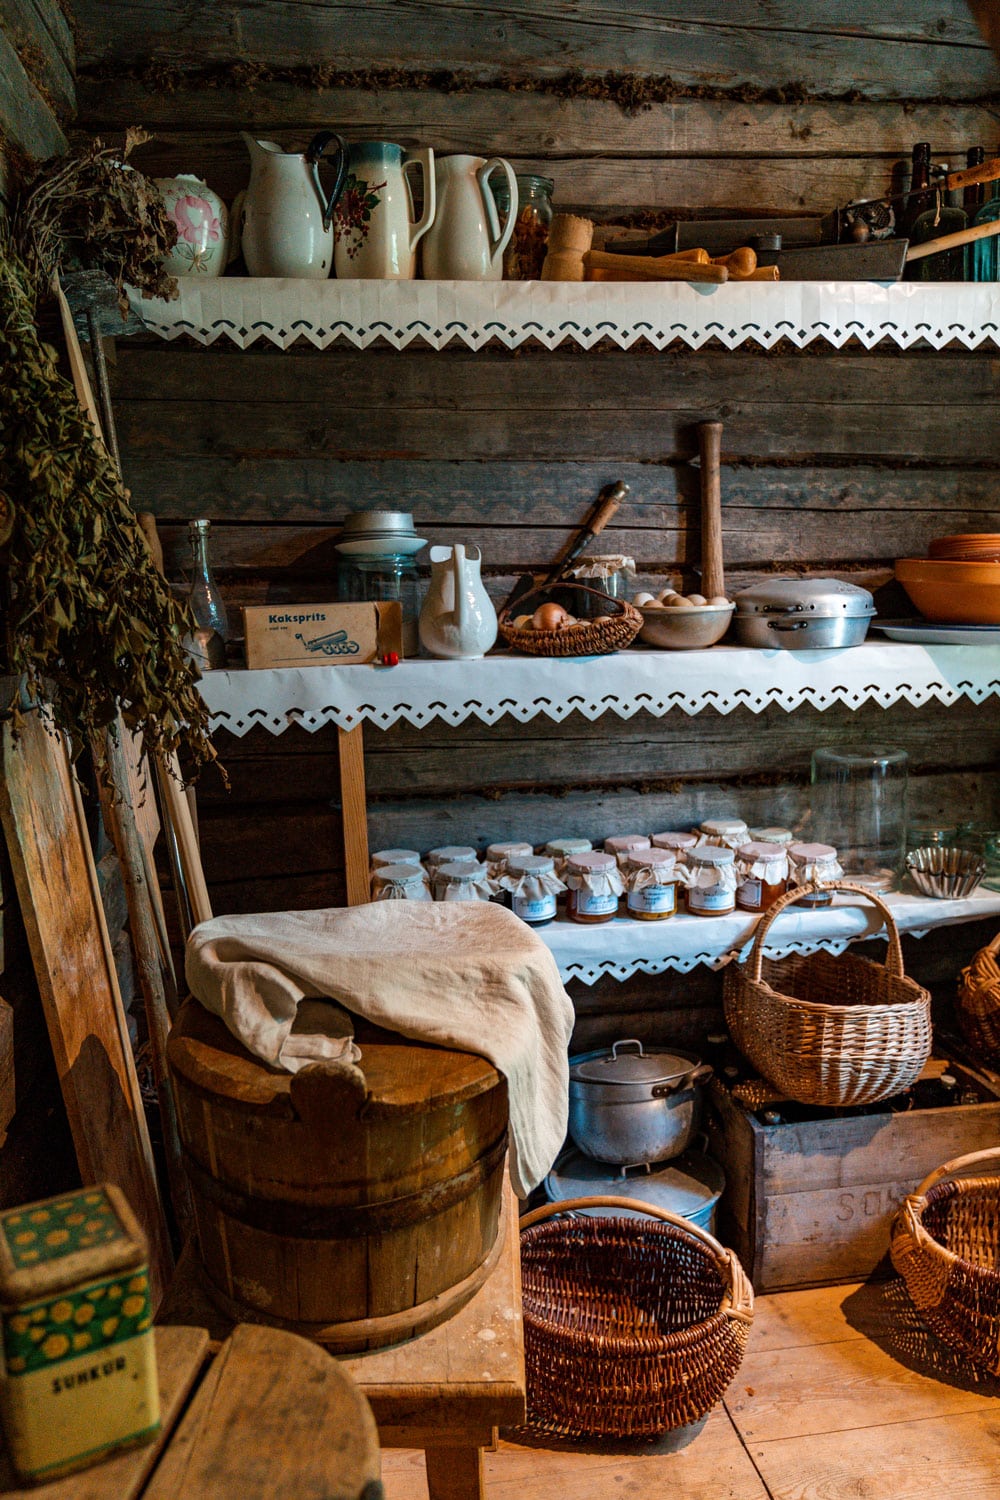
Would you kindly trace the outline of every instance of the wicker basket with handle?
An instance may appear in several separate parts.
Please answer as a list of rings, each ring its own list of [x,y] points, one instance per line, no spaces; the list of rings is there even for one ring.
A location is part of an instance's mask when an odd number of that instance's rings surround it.
[[[1000,1146],[961,1156],[936,1169],[905,1200],[893,1223],[890,1249],[893,1264],[902,1277],[915,1307],[930,1330],[974,1363],[1000,1376]],[[991,1163],[992,1173],[981,1170]]]
[[[822,888],[852,892],[873,902],[884,920],[889,945],[884,965],[846,952],[836,956],[822,952],[764,960],[764,943],[776,916],[802,896],[803,888],[792,889],[773,904],[758,925],[750,958],[745,965],[730,965],[725,974],[724,999],[726,1019],[735,1043],[766,1079],[794,1100],[818,1106],[858,1106],[879,1101],[907,1089],[920,1074],[931,1052],[930,992],[905,976],[898,928],[886,903],[866,888],[849,882],[832,882]]]
[[[957,1019],[964,1037],[982,1061],[992,1063],[1000,1062],[1000,965],[997,958],[1000,953],[1000,932],[991,943],[977,952],[968,966],[961,971],[957,991]]]
[[[560,602],[558,595],[571,600],[576,595],[587,595],[589,607],[599,606],[603,612],[568,629],[549,631],[516,629],[513,608],[505,608],[499,616],[498,629],[504,640],[515,649],[528,654],[551,657],[611,654],[630,645],[642,627],[643,617],[635,607],[623,600],[615,599],[599,590],[579,584],[556,583],[542,586],[522,596],[514,607],[518,614],[531,612],[544,602]]]
[[[698,1421],[723,1397],[742,1361],[753,1317],[753,1291],[737,1257],[698,1226],[653,1205],[617,1196],[566,1200],[545,1206],[521,1219],[521,1254],[529,1427],[562,1437],[602,1436],[627,1437],[652,1436]],[[578,1217],[578,1210],[608,1208],[643,1214],[652,1220],[622,1217]]]

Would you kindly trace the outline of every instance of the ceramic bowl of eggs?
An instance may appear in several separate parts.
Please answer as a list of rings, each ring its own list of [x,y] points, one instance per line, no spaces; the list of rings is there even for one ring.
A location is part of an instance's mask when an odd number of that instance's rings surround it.
[[[637,593],[632,601],[644,619],[638,637],[648,644],[667,649],[696,649],[708,647],[720,640],[728,628],[735,606],[733,602],[721,595],[707,599],[699,593],[684,595],[671,588],[667,588],[656,595],[646,592]]]

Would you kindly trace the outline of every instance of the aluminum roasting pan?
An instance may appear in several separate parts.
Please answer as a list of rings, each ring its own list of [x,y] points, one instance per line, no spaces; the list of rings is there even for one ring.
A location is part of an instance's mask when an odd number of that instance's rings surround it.
[[[767,649],[837,649],[862,644],[876,609],[869,590],[837,579],[821,578],[778,577],[757,584],[737,594],[733,627],[736,638],[743,645]]]

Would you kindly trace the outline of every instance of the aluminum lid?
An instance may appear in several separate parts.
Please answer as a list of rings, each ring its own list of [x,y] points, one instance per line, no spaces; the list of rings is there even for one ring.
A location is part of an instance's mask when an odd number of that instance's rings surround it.
[[[352,539],[363,536],[398,534],[411,535],[414,530],[412,513],[383,510],[371,510],[350,513],[345,517],[342,530],[345,537]]]
[[[570,1081],[617,1085],[668,1083],[684,1076],[700,1065],[700,1060],[693,1054],[658,1050],[645,1052],[640,1041],[630,1040],[617,1041],[611,1049],[602,1049],[570,1058]],[[618,1050],[626,1047],[637,1050]]]
[[[703,1152],[691,1150],[648,1171],[631,1175],[596,1161],[573,1149],[559,1158],[544,1182],[549,1201],[606,1196],[635,1198],[709,1227],[707,1217],[725,1188],[725,1176],[721,1167]],[[627,1210],[597,1208],[582,1211],[596,1217],[631,1217]],[[646,1217],[637,1212],[634,1217]]]
[[[872,594],[864,588],[834,578],[804,578],[793,576],[767,579],[743,590],[735,596],[736,616],[773,615],[792,616],[803,615],[809,618],[870,617],[876,613]]]

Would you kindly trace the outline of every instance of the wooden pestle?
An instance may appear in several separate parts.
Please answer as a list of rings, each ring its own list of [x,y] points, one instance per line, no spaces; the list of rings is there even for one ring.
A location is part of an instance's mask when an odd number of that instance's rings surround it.
[[[582,260],[586,272],[589,276],[595,271],[619,273],[621,279],[638,280],[683,280],[703,282],[724,283],[730,277],[726,266],[699,263],[694,260],[679,260],[672,256],[655,257],[613,254],[591,250],[583,255]]]
[[[722,535],[720,459],[723,425],[720,420],[698,423],[698,433],[701,467],[701,592],[708,600],[725,593]]]
[[[741,280],[749,278],[757,268],[757,259],[755,251],[747,246],[736,249],[727,256],[712,257],[712,264],[725,266],[729,272],[731,278]]]

